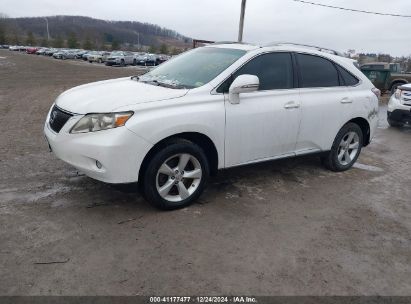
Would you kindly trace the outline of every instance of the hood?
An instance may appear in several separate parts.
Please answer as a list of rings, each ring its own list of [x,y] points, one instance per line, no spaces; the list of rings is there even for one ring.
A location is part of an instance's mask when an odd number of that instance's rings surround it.
[[[62,93],[56,100],[56,105],[62,109],[70,112],[79,114],[96,113],[106,113],[114,111],[121,107],[130,106],[130,110],[133,110],[132,106],[136,104],[164,100],[176,98],[184,96],[188,91],[187,89],[173,89],[142,83],[128,77],[92,83],[76,87]]]

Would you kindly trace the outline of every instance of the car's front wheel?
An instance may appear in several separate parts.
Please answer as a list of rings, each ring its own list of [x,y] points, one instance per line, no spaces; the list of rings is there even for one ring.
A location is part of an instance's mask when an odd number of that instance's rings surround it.
[[[330,170],[338,172],[347,170],[351,168],[358,158],[362,148],[363,144],[363,133],[361,129],[357,124],[353,123],[348,123],[344,125],[338,133],[334,141],[330,152],[326,156],[322,158],[323,164]]]
[[[165,210],[172,210],[185,207],[191,204],[200,196],[204,189],[209,175],[209,165],[204,151],[196,144],[187,140],[182,139],[178,139],[172,141],[154,155],[149,162],[144,173],[142,184],[145,198],[153,205],[158,208]]]

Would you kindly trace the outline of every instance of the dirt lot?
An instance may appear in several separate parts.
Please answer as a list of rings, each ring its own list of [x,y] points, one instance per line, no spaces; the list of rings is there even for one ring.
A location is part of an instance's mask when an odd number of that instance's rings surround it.
[[[390,129],[385,122],[385,107],[381,104],[381,122],[374,142],[363,151],[356,168],[344,173],[332,173],[323,169],[318,158],[313,156],[279,161],[224,171],[214,178],[199,203],[189,208],[172,212],[160,212],[150,207],[131,186],[111,186],[82,176],[48,152],[42,133],[42,127],[47,112],[55,97],[68,88],[87,82],[135,74],[135,68],[124,69],[71,61],[59,61],[39,56],[0,51],[0,243],[0,295],[151,295],[155,294],[182,295],[205,294],[284,295],[411,295],[411,129]]]

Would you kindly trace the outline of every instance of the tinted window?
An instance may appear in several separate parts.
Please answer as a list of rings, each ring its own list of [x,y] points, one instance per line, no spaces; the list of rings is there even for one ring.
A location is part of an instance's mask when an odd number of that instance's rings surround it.
[[[286,89],[293,88],[293,72],[291,54],[287,53],[270,53],[268,54],[260,55],[247,63],[237,71],[224,83],[217,89],[217,92],[228,92],[230,86],[233,80],[240,75],[247,74],[259,76],[260,83],[259,90],[263,90]]]
[[[344,82],[340,85],[352,86],[358,84],[359,80],[345,69],[338,65],[337,66],[337,67],[339,71],[343,81]]]
[[[301,87],[305,88],[312,87],[328,87],[339,86],[339,79],[337,70],[332,62],[328,60],[321,57],[303,54],[297,54],[298,61],[301,77]]]

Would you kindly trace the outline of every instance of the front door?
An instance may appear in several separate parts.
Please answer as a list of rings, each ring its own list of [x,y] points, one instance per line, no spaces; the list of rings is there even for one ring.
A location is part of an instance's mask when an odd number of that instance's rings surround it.
[[[254,58],[233,74],[232,79],[243,74],[249,74],[258,76],[260,81],[259,91],[240,94],[240,104],[231,104],[228,99],[228,94],[225,95],[226,121],[225,144],[225,163],[226,167],[234,166],[282,156],[294,155],[301,117],[301,111],[299,95],[299,89],[295,87],[292,58],[290,53],[279,52],[264,54]]]

